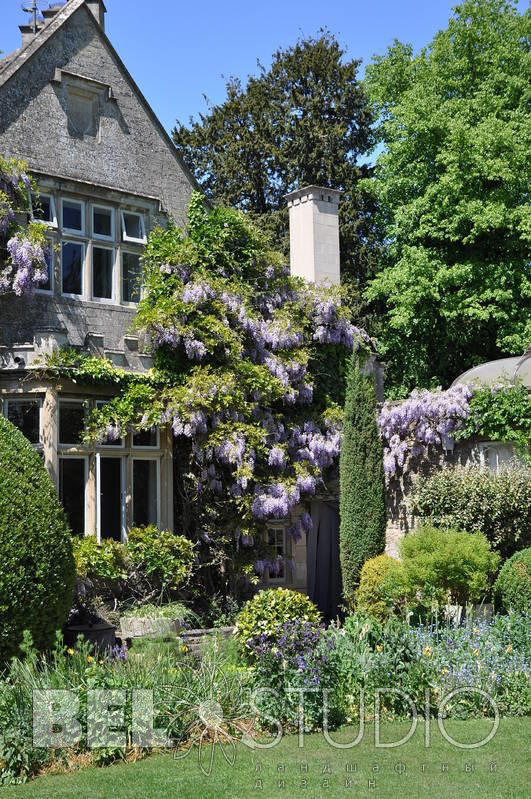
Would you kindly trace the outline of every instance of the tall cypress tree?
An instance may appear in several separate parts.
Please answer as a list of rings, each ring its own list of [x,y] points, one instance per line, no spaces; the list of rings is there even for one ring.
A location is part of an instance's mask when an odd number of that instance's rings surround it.
[[[383,449],[377,425],[377,400],[374,374],[367,374],[360,365],[359,358],[355,355],[349,369],[345,407],[344,438],[340,461],[340,555],[345,599],[350,602],[359,583],[360,570],[366,560],[383,552],[385,546],[386,524],[385,497],[385,482],[383,466]]]

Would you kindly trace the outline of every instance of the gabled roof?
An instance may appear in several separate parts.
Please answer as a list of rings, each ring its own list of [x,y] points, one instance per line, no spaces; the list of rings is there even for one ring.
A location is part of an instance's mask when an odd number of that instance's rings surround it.
[[[68,0],[65,6],[49,21],[44,24],[27,44],[0,61],[0,88],[8,82],[57,32],[75,12],[83,6],[113,57],[156,128],[168,146],[174,157],[194,188],[199,189],[197,182],[182,158],[174,143],[141,91],[110,41],[104,30],[98,23],[91,12],[85,5],[85,0]]]

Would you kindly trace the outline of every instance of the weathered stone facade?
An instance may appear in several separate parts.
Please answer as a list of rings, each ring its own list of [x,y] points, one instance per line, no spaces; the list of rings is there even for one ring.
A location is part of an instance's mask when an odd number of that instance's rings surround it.
[[[67,381],[42,381],[34,369],[38,358],[65,344],[101,354],[128,371],[143,371],[152,364],[141,337],[132,329],[141,278],[141,259],[148,232],[172,218],[182,227],[194,183],[175,148],[103,31],[105,9],[102,0],[68,0],[65,5],[46,9],[36,35],[30,26],[22,26],[22,48],[0,61],[0,154],[25,160],[39,187],[40,199],[32,199],[32,213],[47,224],[50,243],[49,284],[30,297],[0,296],[0,401],[3,413],[22,429],[39,451],[64,503],[76,534],[96,533],[103,537],[124,538],[132,524],[151,523],[173,530],[172,435],[166,429],[138,436],[127,430],[121,439],[88,446],[79,437],[84,413],[112,397],[112,390],[88,389]]]

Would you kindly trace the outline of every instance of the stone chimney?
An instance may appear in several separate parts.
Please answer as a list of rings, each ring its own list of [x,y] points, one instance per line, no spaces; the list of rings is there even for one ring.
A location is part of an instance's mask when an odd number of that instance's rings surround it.
[[[106,7],[103,0],[85,0],[87,8],[89,9],[103,30],[105,30],[105,19]]]
[[[341,191],[315,186],[309,186],[290,193],[286,197],[288,203],[290,224],[290,262],[291,274],[315,283],[340,284],[340,260],[338,211]]]

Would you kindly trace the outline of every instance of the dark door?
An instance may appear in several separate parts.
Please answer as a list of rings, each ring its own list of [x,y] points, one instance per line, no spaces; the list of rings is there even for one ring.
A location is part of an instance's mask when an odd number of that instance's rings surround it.
[[[307,567],[308,595],[321,611],[325,619],[330,620],[335,619],[340,613],[339,607],[342,599],[342,587],[339,552],[339,510],[336,502],[313,501],[311,508],[313,527],[307,538]]]

